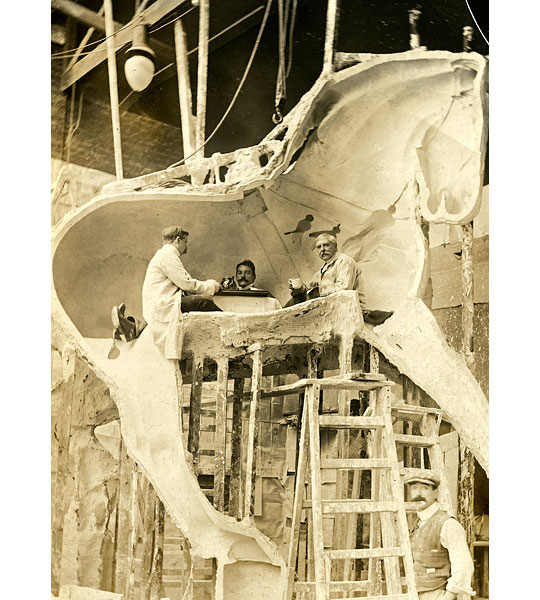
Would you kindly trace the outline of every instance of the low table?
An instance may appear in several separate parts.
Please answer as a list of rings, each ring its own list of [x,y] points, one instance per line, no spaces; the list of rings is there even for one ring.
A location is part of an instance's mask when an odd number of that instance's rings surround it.
[[[225,312],[246,313],[265,313],[280,309],[282,308],[278,300],[270,296],[268,292],[264,291],[250,291],[222,290],[213,296],[214,303]]]

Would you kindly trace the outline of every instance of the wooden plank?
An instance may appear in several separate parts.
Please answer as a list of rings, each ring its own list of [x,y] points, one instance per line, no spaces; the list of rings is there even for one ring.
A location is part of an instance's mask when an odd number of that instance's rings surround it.
[[[373,558],[396,557],[400,557],[404,555],[402,548],[398,546],[398,547],[377,548],[363,549],[352,549],[330,550],[326,551],[327,556],[332,560],[353,559],[366,559]]]
[[[372,417],[350,416],[321,415],[319,418],[319,425],[321,428],[342,429],[372,429],[382,428],[384,424],[382,417]]]
[[[291,600],[294,588],[293,586],[295,577],[297,553],[299,542],[302,508],[305,489],[305,480],[307,468],[307,461],[309,438],[307,430],[309,417],[308,407],[308,403],[304,402],[303,412],[300,427],[300,437],[298,463],[295,485],[293,512],[291,524],[291,530],[288,551],[287,565],[288,573],[286,599]]]
[[[437,438],[425,436],[410,435],[402,434],[394,434],[394,438],[396,443],[417,447],[423,447],[427,448],[437,444],[438,441]]]
[[[204,357],[194,356],[192,364],[192,380],[190,396],[190,407],[189,424],[187,448],[193,457],[193,466],[194,472],[197,476],[199,463],[200,445],[201,400],[203,375]]]
[[[227,411],[228,364],[228,358],[219,358],[216,390],[216,411],[214,445],[215,452],[214,461],[214,505],[217,510],[224,511],[225,482],[226,468],[226,433]]]
[[[319,418],[318,412],[319,408],[320,386],[316,383],[307,389],[305,401],[309,406],[308,412],[309,434],[309,452],[311,475],[312,512],[313,526],[312,537],[313,541],[316,590],[316,600],[327,600],[328,596],[326,581],[326,569],[324,553],[323,524],[322,518],[323,512],[322,507],[320,461],[320,446],[318,422]]]
[[[231,451],[231,467],[229,495],[229,514],[237,519],[242,519],[241,487],[242,472],[242,399],[245,380],[237,377],[234,381],[233,411],[232,418]]]
[[[260,347],[253,352],[253,365],[251,383],[251,397],[249,418],[248,431],[245,490],[244,505],[244,518],[249,517],[253,515],[254,493],[256,474],[256,455],[258,443],[258,423],[257,423],[261,391],[262,371],[262,351]]]
[[[107,40],[100,44],[89,54],[84,57],[64,73],[61,89],[63,91],[72,85],[78,80],[106,60],[106,52]],[[148,26],[152,25],[164,17],[182,4],[187,3],[187,0],[157,0],[141,13],[141,17]],[[116,52],[121,48],[132,42],[132,30],[134,25],[140,22],[139,15],[116,32],[114,43]]]
[[[304,378],[290,384],[279,386],[268,392],[262,393],[263,398],[281,395],[287,395],[304,389],[309,385],[320,382],[321,390],[329,389],[340,390],[371,391],[387,385],[393,385],[393,383],[385,380],[381,381],[358,381],[335,378],[314,379],[310,378]]]
[[[357,469],[364,470],[389,468],[391,465],[388,458],[369,458],[365,459],[321,459],[321,469]]]

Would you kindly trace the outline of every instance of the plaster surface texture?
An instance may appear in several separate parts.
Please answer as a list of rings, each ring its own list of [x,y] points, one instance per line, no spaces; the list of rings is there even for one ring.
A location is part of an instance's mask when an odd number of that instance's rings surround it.
[[[338,242],[362,266],[368,306],[388,310],[411,310],[406,300],[421,296],[426,278],[426,247],[418,219],[459,224],[474,218],[480,204],[485,132],[485,59],[476,54],[415,51],[378,57],[336,73],[322,76],[284,120],[257,146],[208,158],[131,180],[107,184],[96,199],[67,215],[53,230],[53,334],[60,349],[68,339],[108,385],[119,410],[127,450],[140,465],[198,555],[218,558],[217,597],[226,589],[226,563],[262,562],[278,598],[283,565],[273,545],[252,526],[239,524],[214,510],[202,493],[188,465],[182,445],[173,366],[158,353],[147,330],[114,361],[105,359],[111,334],[110,307],[124,300],[130,313],[140,317],[140,292],[147,263],[160,244],[160,230],[173,222],[192,232],[185,266],[194,277],[219,279],[231,274],[238,261],[249,256],[257,266],[257,285],[271,291],[283,303],[287,300],[286,279],[299,276],[307,280],[321,263],[312,251],[314,239],[310,234],[325,230],[337,232]],[[358,329],[402,371],[429,392],[442,408],[461,420],[456,424],[475,442],[471,429],[484,428],[484,423],[474,423],[464,409],[478,401],[461,364],[447,353],[447,346],[427,310],[412,310],[410,353],[397,351],[406,343],[398,334],[404,320],[394,317],[369,337],[356,310],[349,314],[344,336]],[[432,368],[446,369],[453,364],[456,395],[440,394]],[[247,335],[238,318],[231,318],[225,340],[231,348],[242,346]],[[457,402],[461,409],[451,412],[450,402]],[[482,451],[470,446],[484,464]],[[208,354],[216,340],[206,340]],[[301,221],[308,224],[291,234]],[[82,338],[95,338],[91,345]]]

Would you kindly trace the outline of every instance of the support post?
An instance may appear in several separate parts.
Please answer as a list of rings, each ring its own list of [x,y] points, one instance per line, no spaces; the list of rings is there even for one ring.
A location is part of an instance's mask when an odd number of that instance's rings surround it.
[[[123,169],[121,144],[120,121],[118,90],[116,60],[116,56],[114,44],[114,25],[112,7],[112,0],[104,0],[105,22],[107,53],[107,57],[111,111],[116,174],[117,181],[123,179]]]
[[[334,46],[336,37],[339,13],[339,0],[328,0],[326,27],[323,64],[323,74],[330,74],[333,70],[333,64]]]
[[[462,226],[462,324],[463,336],[462,353],[466,363],[473,375],[475,371],[473,325],[474,311],[474,283],[473,278],[474,272],[472,252],[473,244],[473,223],[470,222]],[[467,535],[467,539],[471,552],[474,539],[474,457],[470,449],[465,446],[460,438],[459,449],[460,458],[459,467],[458,494],[458,519],[463,526]]]
[[[153,550],[151,572],[148,587],[146,591],[145,600],[159,600],[162,596],[163,551],[164,543],[164,519],[165,515],[164,506],[160,499],[156,495],[155,512],[154,517],[155,521],[154,532],[154,546]]]
[[[177,71],[182,135],[183,145],[183,152],[184,158],[191,155],[194,151],[193,136],[193,123],[192,102],[190,82],[186,36],[182,21],[183,20],[179,19],[174,22],[174,33]]]
[[[188,440],[187,447],[193,458],[193,469],[196,476],[198,472],[200,436],[201,402],[204,362],[204,358],[199,356],[193,355],[192,370],[192,378],[190,398],[190,408],[189,421]]]
[[[262,368],[262,351],[259,347],[253,351],[253,363],[251,383],[251,400],[250,404],[248,438],[246,468],[246,477],[244,501],[244,518],[251,518],[253,515],[253,511],[256,476],[256,459],[258,443],[258,422],[259,404],[261,392]]]
[[[242,446],[242,402],[245,379],[234,379],[234,388],[231,445],[231,469],[229,499],[229,514],[239,520],[242,518],[241,487]]]
[[[228,358],[219,358],[218,363],[216,399],[215,435],[214,442],[215,453],[214,460],[214,507],[223,513],[224,507],[226,464],[226,432],[227,410]]]
[[[200,0],[199,7],[199,39],[197,89],[197,104],[195,145],[198,150],[196,155],[199,159],[204,157],[204,150],[206,111],[207,85],[208,53],[209,23],[209,6],[210,0]]]

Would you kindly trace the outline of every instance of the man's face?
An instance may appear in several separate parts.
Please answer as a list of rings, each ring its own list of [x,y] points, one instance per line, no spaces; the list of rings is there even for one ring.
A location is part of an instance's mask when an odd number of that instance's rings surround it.
[[[421,501],[420,510],[424,510],[433,504],[437,500],[438,494],[438,490],[431,485],[419,482],[414,482],[410,487],[411,501],[415,502],[419,501],[420,503]]]
[[[187,246],[188,244],[187,237],[182,237],[178,236],[175,241],[175,245],[180,255],[186,254],[187,250]]]
[[[325,239],[322,239],[317,242],[315,247],[320,257],[325,263],[332,259],[335,254],[337,250],[337,246],[329,240]]]
[[[240,265],[236,271],[236,280],[239,288],[243,289],[250,287],[254,283],[255,279],[252,269],[246,265]]]

